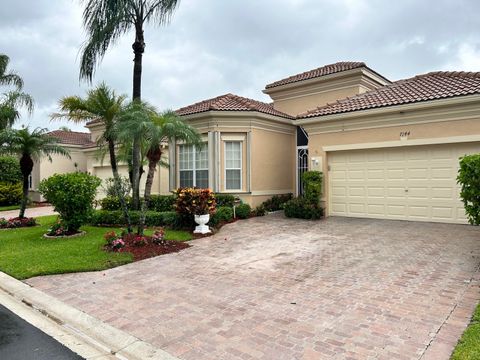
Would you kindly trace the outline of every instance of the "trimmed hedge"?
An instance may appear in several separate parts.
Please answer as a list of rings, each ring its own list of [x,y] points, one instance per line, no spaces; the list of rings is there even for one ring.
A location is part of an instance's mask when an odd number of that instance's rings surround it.
[[[290,218],[311,219],[320,219],[323,215],[323,209],[317,204],[312,203],[304,198],[296,198],[289,201],[285,204],[284,209],[285,216]]]
[[[8,156],[0,156],[0,183],[10,183],[14,184],[22,181],[23,178],[22,175],[19,162],[16,158]]]
[[[152,195],[149,206],[149,210],[152,211],[159,212],[174,211],[175,196],[171,195]],[[107,196],[99,201],[102,210],[106,210],[111,211],[121,210],[121,206],[119,198],[115,196]],[[129,209],[132,209],[132,200],[130,196],[126,198],[128,205]]]
[[[250,217],[252,211],[250,205],[245,203],[238,205],[235,209],[235,216],[241,219],[245,219],[249,217]]]
[[[145,224],[148,226],[165,226],[173,228],[177,228],[181,226],[180,216],[176,212],[172,211],[162,212],[146,211]],[[124,219],[122,211],[118,210],[113,211],[101,210],[96,210],[91,219],[91,224],[95,226],[100,226],[104,225],[109,226],[124,226]],[[132,225],[138,225],[140,221],[140,211],[130,211],[129,213]]]
[[[234,195],[228,194],[215,193],[215,195],[216,203],[217,207],[233,207],[235,202],[235,198]]]
[[[283,209],[283,205],[288,201],[292,199],[293,195],[293,194],[289,193],[289,194],[278,195],[274,195],[271,199],[269,199],[262,203],[263,208],[267,211],[269,212],[276,211]]]
[[[16,205],[20,203],[23,197],[22,184],[20,183],[16,183],[0,182],[0,206]]]
[[[233,219],[233,208],[229,207],[218,207],[216,210],[215,214],[212,215],[208,224],[209,225],[214,227],[218,225],[219,223],[223,222],[227,222]]]
[[[461,185],[460,196],[464,204],[465,211],[467,215],[469,223],[473,225],[480,225],[480,154],[466,155],[460,159],[460,165],[457,178],[457,182]]]

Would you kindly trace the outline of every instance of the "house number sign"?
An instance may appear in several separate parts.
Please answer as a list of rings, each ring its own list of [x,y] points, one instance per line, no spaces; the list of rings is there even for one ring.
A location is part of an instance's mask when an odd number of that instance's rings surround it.
[[[410,131],[404,131],[400,132],[400,137],[406,137],[410,135]]]

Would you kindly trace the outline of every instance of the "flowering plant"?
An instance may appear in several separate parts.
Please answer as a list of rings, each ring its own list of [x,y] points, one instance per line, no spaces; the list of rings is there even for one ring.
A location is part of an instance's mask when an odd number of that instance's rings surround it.
[[[48,229],[47,234],[49,236],[60,236],[67,235],[67,231],[65,227],[60,219],[57,219],[56,223],[54,224]]]
[[[118,250],[124,247],[125,246],[125,242],[124,240],[120,238],[115,238],[111,243],[111,245],[112,249],[117,250]]]
[[[11,219],[0,218],[0,229],[6,229],[24,227],[29,227],[37,225],[36,220],[33,218],[20,218],[16,217],[18,218],[9,218]]]
[[[132,242],[133,246],[143,246],[147,244],[147,240],[144,236],[140,235],[137,235],[133,237],[133,241]]]
[[[212,214],[215,212],[216,204],[215,196],[212,190],[208,189],[186,188],[179,188],[175,191],[176,199],[175,208],[178,213],[183,214],[203,215],[208,214]]]
[[[154,232],[152,236],[152,242],[158,245],[164,245],[165,243],[164,235],[164,231],[163,229],[159,229]]]
[[[108,245],[112,245],[113,241],[119,238],[119,236],[114,232],[116,231],[109,231],[111,232],[107,232],[104,236],[104,240],[105,239]]]

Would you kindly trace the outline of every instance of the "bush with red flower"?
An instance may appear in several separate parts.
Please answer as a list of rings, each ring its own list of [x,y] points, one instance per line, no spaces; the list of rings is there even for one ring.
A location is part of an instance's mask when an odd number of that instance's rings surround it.
[[[29,227],[36,226],[37,224],[35,219],[33,218],[26,218],[28,217],[21,218],[17,217],[15,218],[6,219],[4,218],[0,218],[0,229],[11,229],[25,227]]]

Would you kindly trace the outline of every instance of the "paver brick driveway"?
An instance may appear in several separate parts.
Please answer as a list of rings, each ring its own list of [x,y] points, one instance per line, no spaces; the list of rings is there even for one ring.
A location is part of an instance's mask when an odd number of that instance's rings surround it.
[[[193,247],[176,254],[170,254],[102,272],[52,276],[30,279],[29,283],[182,359],[447,359],[461,333],[467,324],[479,296],[479,277],[476,272],[480,254],[480,229],[471,226],[360,219],[335,218],[314,222],[286,219],[280,214],[235,223],[225,227],[215,236],[193,242]]]

